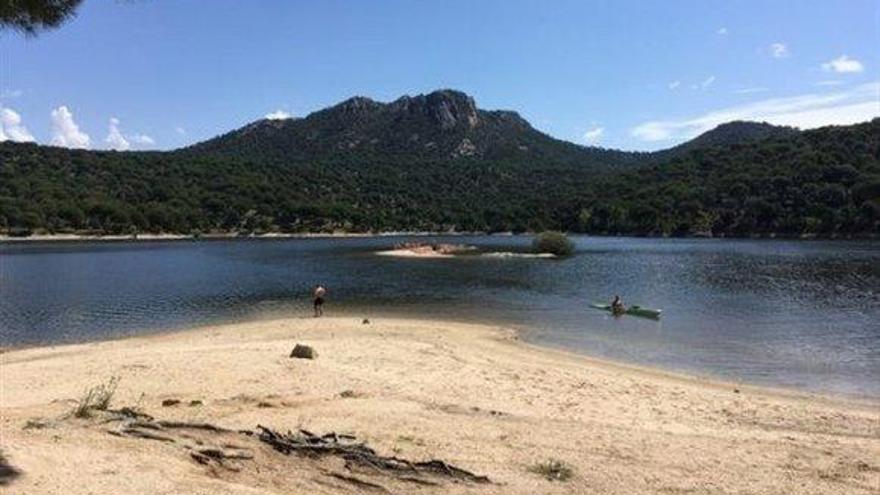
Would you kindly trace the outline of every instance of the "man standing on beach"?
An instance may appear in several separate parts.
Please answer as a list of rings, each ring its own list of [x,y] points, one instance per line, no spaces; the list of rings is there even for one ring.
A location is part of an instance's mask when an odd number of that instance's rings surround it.
[[[326,289],[320,284],[315,286],[313,293],[314,316],[319,317],[323,315],[323,311],[324,297],[326,293]]]

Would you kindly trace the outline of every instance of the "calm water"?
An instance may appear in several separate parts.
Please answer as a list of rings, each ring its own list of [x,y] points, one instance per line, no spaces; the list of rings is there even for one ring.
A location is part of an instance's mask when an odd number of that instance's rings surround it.
[[[394,238],[25,245],[0,245],[0,346],[91,340],[215,322],[309,314],[309,288],[318,281],[330,287],[328,312],[373,317],[405,315],[503,323],[521,328],[527,340],[600,356],[750,382],[820,391],[880,397],[880,242],[818,242],[585,238],[576,238],[577,254],[562,260],[475,257],[437,260],[385,258],[372,253],[399,240]],[[615,318],[587,306],[591,301],[606,300],[614,293],[623,294],[625,301],[665,310],[660,322],[631,317]],[[526,237],[476,237],[463,240],[489,250],[524,250],[531,240]]]

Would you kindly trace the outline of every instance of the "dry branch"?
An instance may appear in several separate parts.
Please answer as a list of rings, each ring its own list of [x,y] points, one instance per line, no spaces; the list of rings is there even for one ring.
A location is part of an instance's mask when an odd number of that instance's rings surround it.
[[[333,471],[323,471],[326,475],[362,488],[380,491],[387,491],[385,487],[372,480],[368,481],[353,475],[357,473],[366,477],[378,476],[409,483],[435,487],[445,481],[473,483],[490,483],[488,478],[435,459],[422,462],[415,462],[405,459],[380,455],[373,449],[353,436],[333,432],[321,435],[305,430],[283,434],[258,424],[256,432],[247,430],[235,431],[207,423],[195,423],[178,421],[156,420],[141,414],[134,415],[127,411],[111,411],[121,416],[122,423],[120,428],[108,431],[113,435],[161,441],[179,445],[188,450],[192,459],[202,465],[221,467],[229,471],[238,472],[241,465],[231,461],[251,461],[255,459],[252,449],[230,443],[232,434],[239,439],[255,439],[272,447],[275,451],[285,455],[294,455],[315,460],[330,456],[343,460],[349,475]],[[211,448],[202,442],[217,445]]]
[[[348,468],[356,467],[373,469],[402,479],[428,475],[444,479],[477,483],[489,483],[488,478],[457,467],[440,460],[432,460],[421,462],[412,462],[402,458],[381,456],[366,444],[357,442],[354,437],[332,433],[319,436],[305,430],[300,430],[298,434],[281,434],[258,424],[259,433],[258,438],[278,451],[287,455],[294,453],[314,456],[333,455],[344,459]]]

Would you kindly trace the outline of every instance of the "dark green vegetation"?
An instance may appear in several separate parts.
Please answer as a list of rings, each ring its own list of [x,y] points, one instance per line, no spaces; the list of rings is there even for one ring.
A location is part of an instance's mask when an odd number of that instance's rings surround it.
[[[261,120],[236,131],[185,149],[168,152],[128,152],[82,151],[18,143],[0,143],[0,230],[11,234],[81,232],[123,234],[142,232],[204,233],[211,232],[304,232],[421,230],[438,231],[541,231],[549,229],[604,234],[672,235],[875,235],[880,221],[880,120],[853,126],[824,128],[805,132],[753,123],[728,123],[679,147],[656,153],[633,153],[580,146],[552,138],[538,131],[513,112],[479,110],[469,96],[449,90],[383,103],[357,97],[299,120]]]
[[[17,30],[29,35],[35,34],[39,31],[56,28],[74,16],[82,0],[3,0],[0,4],[0,28]]]
[[[739,236],[760,235],[877,235],[880,218],[880,118],[867,123],[842,127],[829,127],[743,143],[695,149],[669,161],[603,179],[581,212],[579,226],[591,232],[619,232],[643,235],[719,235]]]
[[[537,253],[547,253],[561,256],[571,254],[574,250],[574,245],[572,241],[568,239],[564,233],[556,231],[546,231],[537,235],[533,241],[533,250]]]

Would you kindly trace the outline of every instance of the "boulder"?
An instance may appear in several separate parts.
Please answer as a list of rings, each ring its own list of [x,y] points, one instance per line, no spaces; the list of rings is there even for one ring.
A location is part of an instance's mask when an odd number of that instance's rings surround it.
[[[318,355],[316,350],[310,346],[300,344],[296,344],[290,354],[291,359],[292,358],[313,359],[317,358]]]

